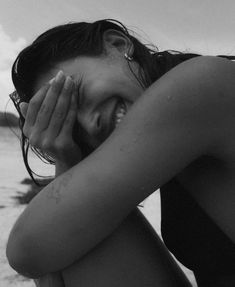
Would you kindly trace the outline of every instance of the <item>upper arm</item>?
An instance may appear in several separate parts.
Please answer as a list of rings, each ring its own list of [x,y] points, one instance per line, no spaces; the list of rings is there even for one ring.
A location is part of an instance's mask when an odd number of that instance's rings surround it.
[[[235,84],[231,82],[235,75],[235,68],[225,60],[206,57],[201,57],[186,62],[173,69],[150,87],[132,107],[119,126],[105,142],[87,158],[67,172],[56,179],[41,192],[28,206],[16,224],[15,229],[20,231],[12,233],[8,243],[8,249],[15,255],[23,245],[27,246],[24,251],[29,255],[22,255],[22,260],[29,270],[41,274],[58,270],[72,264],[113,231],[117,226],[137,204],[158,188],[169,180],[198,157],[204,154],[215,153],[224,135],[228,133],[226,126],[234,116],[234,100]]]

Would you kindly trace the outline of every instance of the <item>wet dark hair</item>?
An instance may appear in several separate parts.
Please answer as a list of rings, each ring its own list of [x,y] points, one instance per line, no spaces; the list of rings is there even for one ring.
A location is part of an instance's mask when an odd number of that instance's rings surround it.
[[[134,47],[133,60],[139,64],[139,70],[137,75],[132,71],[136,78],[143,87],[146,88],[172,68],[186,60],[201,55],[189,53],[183,53],[172,51],[165,51],[161,52],[155,47],[142,44],[137,38],[133,36],[121,22],[111,19],[104,19],[92,23],[82,22],[70,23],[53,28],[40,35],[33,43],[20,52],[15,61],[12,68],[12,78],[16,91],[10,95],[20,116],[19,123],[21,131],[21,144],[23,157],[25,165],[31,177],[35,181],[33,173],[28,163],[28,152],[30,147],[43,161],[51,164],[55,163],[53,158],[36,148],[31,147],[27,138],[23,133],[23,126],[25,120],[20,111],[19,104],[22,102],[29,102],[33,95],[33,89],[39,76],[50,69],[59,62],[71,59],[81,55],[92,56],[98,56],[104,53],[103,38],[103,33],[109,29],[113,29],[121,32],[130,39]],[[92,151],[82,139],[78,124],[75,124],[73,136],[75,140],[81,148],[84,158]]]

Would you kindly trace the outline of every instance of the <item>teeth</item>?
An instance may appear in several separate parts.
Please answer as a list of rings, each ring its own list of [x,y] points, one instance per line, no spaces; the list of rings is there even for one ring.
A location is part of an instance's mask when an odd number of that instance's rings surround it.
[[[117,109],[115,117],[115,127],[117,127],[117,126],[122,120],[126,113],[125,106],[122,104],[121,103]]]
[[[122,113],[118,113],[117,112],[116,117],[121,117],[125,115]]]

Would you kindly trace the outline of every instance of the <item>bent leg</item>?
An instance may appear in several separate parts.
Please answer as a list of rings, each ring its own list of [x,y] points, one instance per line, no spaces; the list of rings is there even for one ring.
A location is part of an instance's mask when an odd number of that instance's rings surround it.
[[[62,272],[63,277],[66,287],[133,287],[187,287],[191,285],[166,248],[155,232],[140,211],[135,209],[111,235],[98,245],[81,259],[73,265]]]

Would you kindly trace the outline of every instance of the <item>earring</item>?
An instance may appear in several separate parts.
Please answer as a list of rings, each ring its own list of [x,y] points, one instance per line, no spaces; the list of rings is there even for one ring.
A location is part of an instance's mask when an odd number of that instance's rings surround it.
[[[126,53],[125,52],[124,56],[127,61],[132,61],[133,59],[134,58],[130,56]]]

